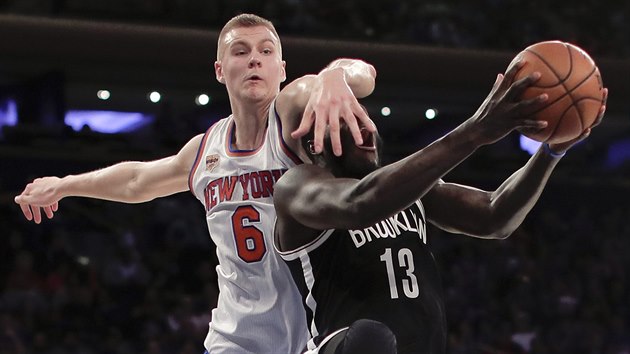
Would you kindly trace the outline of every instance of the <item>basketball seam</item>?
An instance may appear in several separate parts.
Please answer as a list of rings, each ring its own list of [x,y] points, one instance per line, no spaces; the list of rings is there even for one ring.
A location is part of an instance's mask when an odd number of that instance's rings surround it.
[[[569,57],[569,72],[565,78],[561,78],[558,72],[550,64],[545,58],[535,51],[530,49],[526,50],[539,58],[556,77],[559,81],[559,84],[563,86],[565,90],[565,94],[548,103],[545,107],[531,113],[531,114],[535,114],[547,108],[567,96],[571,99],[572,103],[562,114],[548,138],[555,134],[561,122],[565,117],[566,112],[574,105],[579,116],[580,130],[584,131],[584,125],[582,113],[577,107],[577,101],[571,93],[581,86],[584,82],[590,78],[597,69],[594,65],[591,72],[573,88],[569,90],[565,83],[568,78],[573,71],[573,59],[571,47],[564,43],[563,44],[567,50]],[[545,86],[533,86],[535,87],[546,88]],[[557,86],[557,84],[549,87]],[[594,99],[596,98],[592,97],[590,98]]]
[[[553,102],[549,102],[546,106],[531,113],[533,115],[544,110],[557,102],[563,98],[568,94],[564,82],[570,75],[572,71],[573,62],[570,50],[567,49],[569,53],[569,72],[565,78],[561,78],[559,74],[542,55],[530,49],[526,50],[540,59],[554,75],[559,81],[559,82],[565,89],[565,94],[559,97],[555,100]],[[554,136],[559,126],[565,115],[568,110],[565,110],[557,121],[550,133],[546,136],[545,141]],[[548,88],[543,86],[533,86],[535,87]],[[558,86],[557,85],[549,86],[550,87]]]
[[[594,72],[597,67],[593,66],[593,70],[571,90],[569,91],[564,84],[565,90],[569,96],[578,113],[580,120],[580,131],[584,132],[584,118],[582,112],[577,105],[577,100],[573,97],[572,92],[583,84]],[[571,60],[571,73],[573,70],[573,52],[570,46],[565,45],[568,50]]]

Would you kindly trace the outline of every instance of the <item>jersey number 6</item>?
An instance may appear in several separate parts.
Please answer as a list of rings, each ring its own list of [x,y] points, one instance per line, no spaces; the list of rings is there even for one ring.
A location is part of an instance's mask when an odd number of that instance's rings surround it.
[[[248,263],[260,261],[266,252],[263,232],[251,224],[260,221],[260,213],[251,205],[244,206],[239,206],[232,215],[232,226],[238,254],[241,259]]]

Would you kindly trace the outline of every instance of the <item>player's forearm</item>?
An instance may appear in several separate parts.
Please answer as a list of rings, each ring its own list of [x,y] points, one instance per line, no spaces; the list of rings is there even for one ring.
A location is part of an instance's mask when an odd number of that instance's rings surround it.
[[[503,238],[509,236],[523,221],[540,197],[553,170],[559,161],[559,158],[551,156],[547,153],[541,147],[530,159],[524,166],[513,174],[492,193],[491,198],[489,215],[493,217],[486,223],[494,229],[488,232],[493,233],[498,237]]]
[[[362,98],[370,95],[373,91],[375,86],[376,70],[372,65],[361,60],[342,58],[332,62],[324,69],[320,73],[320,75],[338,70],[342,72],[345,80],[357,98]]]
[[[128,203],[137,203],[147,201],[153,198],[141,194],[139,186],[140,183],[138,170],[143,162],[124,162],[99,170],[77,175],[70,175],[61,179],[58,187],[58,191],[62,197],[76,196],[77,197],[86,197]]]
[[[442,138],[434,142],[428,146],[404,159],[384,167],[370,174],[361,180],[352,193],[357,198],[363,199],[361,211],[371,221],[378,220],[406,207],[426,194],[441,178],[473,153],[480,146],[464,126],[457,128]]]

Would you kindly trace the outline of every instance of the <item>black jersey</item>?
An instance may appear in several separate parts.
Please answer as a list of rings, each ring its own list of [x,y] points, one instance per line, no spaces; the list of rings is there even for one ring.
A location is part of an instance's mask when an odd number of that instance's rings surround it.
[[[315,240],[299,249],[287,252],[280,252],[282,257],[288,263],[295,281],[300,290],[307,313],[309,328],[314,338],[309,344],[310,348],[316,345],[326,336],[363,318],[384,322],[396,335],[399,353],[444,353],[446,344],[446,323],[441,282],[433,256],[427,244],[425,215],[422,204],[418,201],[406,209],[370,227],[360,230],[328,230],[319,235]]]

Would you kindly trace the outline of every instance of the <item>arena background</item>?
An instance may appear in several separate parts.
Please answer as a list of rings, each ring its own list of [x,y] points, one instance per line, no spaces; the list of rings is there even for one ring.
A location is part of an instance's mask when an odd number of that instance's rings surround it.
[[[36,225],[26,222],[12,200],[30,180],[38,176],[77,173],[132,159],[149,160],[175,153],[186,141],[229,112],[227,95],[213,75],[218,29],[234,14],[251,11],[273,20],[282,38],[289,80],[316,71],[338,56],[364,58],[378,69],[377,90],[364,101],[385,139],[387,162],[420,149],[470,116],[488,93],[497,73],[504,71],[513,56],[528,45],[541,40],[558,39],[576,43],[594,56],[610,93],[606,118],[587,141],[571,150],[556,169],[543,196],[522,226],[506,241],[484,241],[428,230],[443,277],[449,325],[449,353],[630,353],[629,263],[630,245],[630,60],[630,2],[577,0],[565,5],[541,1],[362,1],[272,0],[268,1],[44,0],[16,1],[0,0],[0,339],[0,353],[200,353],[216,295],[214,247],[208,236],[200,204],[188,193],[134,206],[73,198],[63,200],[55,219]],[[495,145],[481,149],[447,176],[446,180],[493,188],[528,159],[516,133]],[[87,110],[92,118],[100,111],[134,112],[138,114],[115,118],[117,132],[103,133],[98,125],[81,121]],[[154,104],[146,98],[150,91],[160,92],[161,100]],[[196,105],[195,97],[206,93],[209,104]],[[430,107],[439,111],[434,120],[423,117]],[[109,100],[98,99],[98,90],[109,90]],[[381,115],[382,107],[390,108],[390,116]]]

